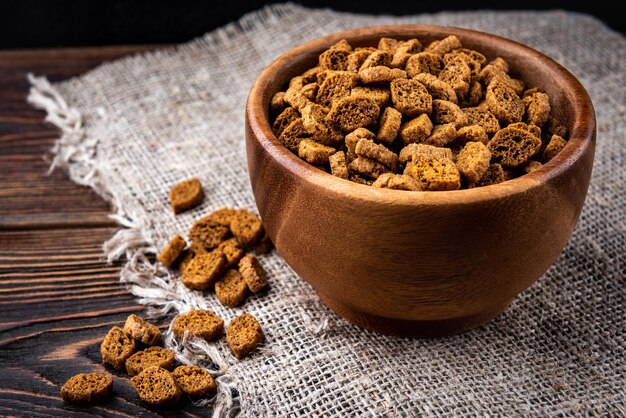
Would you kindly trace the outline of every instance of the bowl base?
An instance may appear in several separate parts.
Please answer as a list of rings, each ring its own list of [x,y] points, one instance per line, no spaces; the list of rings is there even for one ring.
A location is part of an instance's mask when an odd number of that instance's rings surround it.
[[[473,329],[493,319],[501,313],[509,306],[513,299],[507,301],[494,309],[487,310],[471,315],[462,317],[440,320],[408,320],[388,318],[359,311],[319,292],[318,295],[324,304],[341,317],[363,328],[385,334],[392,335],[427,338],[432,337],[439,337],[459,333]]]

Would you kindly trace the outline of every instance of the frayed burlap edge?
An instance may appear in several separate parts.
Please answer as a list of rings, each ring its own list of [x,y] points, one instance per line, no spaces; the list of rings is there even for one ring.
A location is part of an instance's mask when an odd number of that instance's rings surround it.
[[[51,151],[54,156],[49,171],[59,168],[66,168],[72,181],[91,188],[100,196],[112,205],[113,212],[108,216],[124,228],[102,245],[108,264],[123,259],[126,263],[120,274],[120,280],[134,296],[138,297],[138,302],[149,306],[149,316],[162,317],[170,313],[183,311],[190,306],[200,306],[200,300],[192,301],[183,306],[179,300],[175,281],[169,271],[153,261],[158,249],[148,231],[150,226],[138,223],[126,207],[123,200],[115,198],[102,178],[96,157],[99,143],[98,138],[90,138],[85,134],[84,118],[78,110],[70,105],[45,77],[38,77],[29,73],[27,77],[31,87],[27,100],[31,105],[46,111],[46,121],[61,129],[61,137],[54,145]],[[174,351],[178,360],[184,364],[194,364],[206,367],[218,383],[218,392],[214,398],[203,401],[200,405],[213,404],[213,417],[228,417],[236,415],[240,410],[239,393],[233,379],[228,373],[227,363],[218,350],[205,342],[187,335],[181,340],[174,339],[170,327],[165,335],[165,345]],[[216,30],[191,43],[172,48],[171,50],[195,49],[207,44],[217,44],[237,34],[245,32],[263,23],[269,18],[277,18],[290,9],[288,4],[277,4],[249,13],[237,21]],[[149,52],[142,55],[147,56],[155,53]],[[121,60],[133,60],[133,56]]]
[[[78,184],[91,187],[98,194],[113,205],[117,212],[108,215],[124,228],[120,230],[109,240],[102,245],[108,264],[125,258],[126,264],[120,275],[120,282],[125,284],[130,293],[138,297],[140,303],[150,306],[149,317],[162,317],[177,309],[175,285],[169,272],[153,261],[157,251],[153,241],[143,233],[144,226],[136,224],[124,209],[123,203],[114,199],[100,177],[99,168],[94,157],[97,152],[98,140],[87,139],[84,131],[82,115],[78,110],[70,106],[46,78],[28,74],[28,79],[32,86],[27,99],[29,103],[47,112],[46,120],[62,130],[61,138],[56,142],[51,151],[54,156],[48,173],[59,167],[67,168],[71,163],[80,169],[70,171],[70,178]],[[165,346],[173,350],[178,360],[184,364],[204,365],[218,383],[218,391],[215,397],[196,403],[200,406],[213,404],[213,417],[232,417],[240,410],[237,388],[232,379],[226,372],[228,368],[219,351],[205,341],[191,337],[187,332],[181,340],[174,338],[170,327],[165,334]]]

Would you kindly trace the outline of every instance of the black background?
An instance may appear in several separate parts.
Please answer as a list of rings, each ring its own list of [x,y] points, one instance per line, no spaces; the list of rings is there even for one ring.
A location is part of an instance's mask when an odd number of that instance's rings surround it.
[[[175,43],[189,40],[233,20],[268,3],[254,0],[191,1],[183,0],[166,2],[141,0],[81,1],[59,0],[0,0],[0,48],[30,48],[127,44]],[[296,2],[311,7],[330,7],[336,10],[378,14],[382,13],[399,15],[406,14],[429,13],[445,10],[516,9],[561,9],[577,11],[595,15],[617,31],[626,32],[624,17],[617,7],[603,4],[597,1],[582,3],[571,1],[490,1],[406,0],[402,1],[384,0],[372,1],[364,0],[304,1]]]

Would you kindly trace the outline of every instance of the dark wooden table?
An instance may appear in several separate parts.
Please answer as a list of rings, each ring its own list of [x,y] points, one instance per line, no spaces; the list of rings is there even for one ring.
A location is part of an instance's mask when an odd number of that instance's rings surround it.
[[[107,266],[100,246],[119,228],[108,218],[109,206],[88,188],[74,185],[60,169],[47,176],[49,151],[61,132],[44,121],[45,114],[30,107],[26,101],[29,86],[25,74],[46,75],[52,81],[62,80],[82,73],[105,61],[153,48],[140,46],[98,48],[20,51],[0,51],[0,416],[76,416],[90,414],[106,416],[209,415],[208,409],[185,404],[177,411],[160,411],[147,408],[138,398],[127,380],[118,375],[114,383],[115,398],[101,405],[89,408],[79,408],[64,403],[59,394],[61,385],[75,373],[105,370],[100,363],[99,343],[111,326],[122,324],[129,313],[143,310],[119,283],[119,266]]]

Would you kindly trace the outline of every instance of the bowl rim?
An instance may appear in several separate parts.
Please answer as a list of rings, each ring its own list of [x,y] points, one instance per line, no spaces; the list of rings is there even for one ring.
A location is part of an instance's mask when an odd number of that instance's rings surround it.
[[[264,69],[255,81],[249,93],[246,105],[246,123],[266,153],[291,174],[317,186],[347,197],[380,203],[411,206],[420,205],[466,204],[503,198],[528,191],[553,180],[563,174],[584,155],[590,146],[595,146],[596,122],[594,107],[588,94],[580,82],[564,67],[546,55],[517,41],[480,31],[449,26],[403,24],[405,25],[382,25],[350,29],[311,40],[284,53]],[[387,36],[404,38],[418,35],[428,32],[437,37],[451,35],[467,38],[493,46],[497,44],[514,55],[524,55],[541,63],[561,85],[573,109],[572,124],[566,146],[552,160],[530,173],[497,184],[469,189],[411,192],[382,188],[377,188],[343,179],[321,170],[301,159],[282,144],[272,131],[269,117],[268,104],[263,102],[263,91],[277,72],[305,57],[313,50],[323,50],[342,39],[350,40],[356,37]]]

